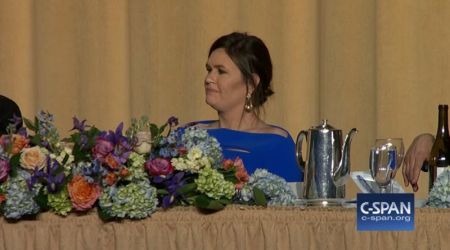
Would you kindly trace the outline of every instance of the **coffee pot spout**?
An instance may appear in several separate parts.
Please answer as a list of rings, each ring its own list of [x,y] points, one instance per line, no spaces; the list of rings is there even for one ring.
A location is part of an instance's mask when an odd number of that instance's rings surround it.
[[[345,185],[349,178],[350,174],[350,147],[353,135],[358,132],[356,128],[352,128],[346,136],[342,149],[341,160],[340,158],[339,166],[335,169],[334,169],[332,174],[333,178],[333,181],[336,186],[340,186]]]

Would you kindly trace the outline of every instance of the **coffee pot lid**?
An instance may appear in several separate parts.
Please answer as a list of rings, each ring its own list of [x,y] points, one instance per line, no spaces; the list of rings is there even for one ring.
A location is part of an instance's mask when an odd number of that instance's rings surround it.
[[[318,130],[332,130],[330,131],[336,130],[340,130],[335,128],[334,127],[329,124],[328,125],[328,121],[327,119],[323,119],[321,122],[321,124],[311,129]]]

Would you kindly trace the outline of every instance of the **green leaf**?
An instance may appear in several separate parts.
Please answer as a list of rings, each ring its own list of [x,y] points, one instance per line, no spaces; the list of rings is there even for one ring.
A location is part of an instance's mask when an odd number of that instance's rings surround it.
[[[218,201],[223,204],[226,205],[230,204],[233,202],[229,199],[227,199],[221,198],[223,199],[219,199]]]
[[[90,128],[88,132],[88,137],[91,137],[92,138],[97,136],[100,132],[100,130],[94,126]]]
[[[222,173],[224,177],[225,180],[230,182],[234,183],[234,184],[238,182],[238,180],[235,175],[235,171],[226,171]]]
[[[48,202],[48,197],[44,192],[44,188],[41,188],[38,194],[34,198],[39,207],[44,211],[49,209]]]
[[[157,194],[160,195],[166,195],[170,193],[165,189],[157,189]]]
[[[80,136],[81,137],[79,133],[76,133],[71,135],[71,139],[74,143],[79,144],[80,140]]]
[[[267,200],[265,195],[263,191],[256,187],[253,188],[253,193],[256,206],[257,205],[262,206],[266,206],[267,204]]]
[[[69,154],[66,154],[62,162],[62,165],[65,165],[69,159],[70,155],[69,157]]]
[[[33,131],[36,131],[37,129],[29,119],[25,118],[23,118],[23,120],[27,128]]]
[[[88,159],[87,158],[87,157],[85,152],[80,149],[79,145],[75,145],[73,149],[72,153],[74,157],[74,161],[77,162],[83,161]]]
[[[160,132],[159,134],[159,127],[158,129],[157,125],[153,124],[150,124],[150,128],[151,134],[152,139],[153,139],[158,136],[159,136]]]
[[[36,145],[40,145],[41,140],[41,136],[37,134],[36,135],[32,137],[31,142],[32,144]]]
[[[191,183],[187,184],[178,189],[177,191],[182,194],[186,194],[196,190],[197,188],[197,184],[195,183]]]
[[[168,124],[167,123],[163,125],[159,128],[159,134],[162,134],[166,128]]]
[[[69,175],[65,177],[63,183],[62,181],[61,185],[63,187],[66,187],[68,183],[72,180],[73,176],[73,173],[70,173]],[[63,188],[64,189],[66,188]]]
[[[17,175],[18,168],[20,165],[20,154],[15,154],[17,155],[12,156],[10,160],[10,176],[12,177],[16,177]]]
[[[195,200],[194,203],[195,206],[199,208],[210,210],[220,210],[224,208],[226,206],[219,201],[220,200],[215,200],[210,198],[205,195],[198,195]]]
[[[105,221],[109,221],[113,219],[114,219],[114,217],[104,210],[99,207],[97,210],[100,218]]]

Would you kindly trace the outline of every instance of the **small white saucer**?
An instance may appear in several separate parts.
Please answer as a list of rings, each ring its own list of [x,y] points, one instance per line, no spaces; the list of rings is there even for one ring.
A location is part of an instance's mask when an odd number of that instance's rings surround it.
[[[342,204],[347,200],[343,199],[330,198],[328,199],[298,199],[295,201],[295,205],[301,207],[335,207],[342,206]]]

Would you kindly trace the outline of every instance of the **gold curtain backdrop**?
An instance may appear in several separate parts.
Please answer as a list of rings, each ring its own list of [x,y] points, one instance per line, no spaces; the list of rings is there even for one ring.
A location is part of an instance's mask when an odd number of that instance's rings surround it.
[[[53,0],[29,1],[0,0],[0,93],[17,101],[26,117],[32,117],[40,110],[47,110],[55,115],[57,125],[64,136],[71,127],[71,118],[75,115],[103,129],[113,129],[121,121],[129,122],[130,118],[147,114],[154,122],[162,123],[171,115],[178,116],[182,123],[195,120],[216,118],[216,113],[204,103],[203,80],[206,72],[204,68],[210,44],[219,36],[234,31],[246,31],[262,38],[270,49],[274,65],[274,89],[276,93],[266,107],[265,117],[267,121],[287,128],[294,138],[300,130],[316,125],[325,117],[333,125],[346,133],[352,127],[358,128],[359,132],[353,141],[351,157],[353,170],[368,170],[368,151],[377,137],[403,137],[407,147],[418,133],[427,132],[435,133],[437,121],[437,104],[450,102],[450,0],[347,0],[337,1],[315,0],[241,0],[219,1],[197,0],[190,1],[172,0],[163,1],[151,0],[87,0],[67,1]],[[419,197],[426,197],[427,178],[421,178]],[[348,186],[347,196],[353,199],[357,190],[354,184]]]

